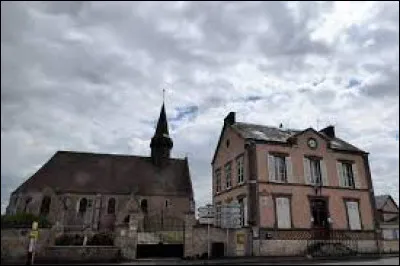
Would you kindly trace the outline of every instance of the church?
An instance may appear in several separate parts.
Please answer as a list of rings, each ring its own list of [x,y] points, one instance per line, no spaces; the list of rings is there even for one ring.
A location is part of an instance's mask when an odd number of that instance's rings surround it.
[[[130,216],[139,214],[143,218],[139,226],[143,230],[161,230],[168,225],[168,221],[183,221],[185,214],[194,213],[194,197],[188,162],[187,158],[180,159],[171,157],[173,142],[169,134],[168,125],[164,103],[161,110],[154,135],[151,140],[151,157],[120,154],[105,154],[71,151],[58,151],[35,173],[14,191],[11,195],[7,213],[12,214],[19,212],[25,212],[45,216],[53,224],[57,224],[65,230],[77,231],[81,230],[104,231],[113,232],[118,226],[129,223]]]

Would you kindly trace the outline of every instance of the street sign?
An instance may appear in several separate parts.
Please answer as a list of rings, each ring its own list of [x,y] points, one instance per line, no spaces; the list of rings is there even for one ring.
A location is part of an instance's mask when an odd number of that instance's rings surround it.
[[[222,205],[220,209],[220,215],[217,215],[219,219],[220,220],[216,223],[222,227],[220,228],[241,228],[242,226],[241,222],[242,220],[242,213],[240,204],[236,203],[231,203],[233,204],[226,205]]]
[[[200,217],[199,219],[199,223],[202,224],[214,224],[214,218],[206,217]]]
[[[206,205],[206,206],[198,208],[199,216],[201,218],[213,218],[215,215],[214,207],[211,205]]]

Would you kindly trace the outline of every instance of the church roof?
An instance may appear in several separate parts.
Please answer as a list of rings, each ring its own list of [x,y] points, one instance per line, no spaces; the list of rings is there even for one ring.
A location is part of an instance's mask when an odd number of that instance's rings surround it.
[[[105,154],[65,151],[59,151],[33,175],[19,187],[18,187],[14,193],[33,191],[41,191],[44,187],[49,187],[61,193],[93,193],[128,194],[133,192],[139,195],[161,195],[193,197],[193,193],[188,164],[187,159],[168,159],[168,163],[162,167],[158,167],[153,164],[151,157],[144,157],[127,155]]]

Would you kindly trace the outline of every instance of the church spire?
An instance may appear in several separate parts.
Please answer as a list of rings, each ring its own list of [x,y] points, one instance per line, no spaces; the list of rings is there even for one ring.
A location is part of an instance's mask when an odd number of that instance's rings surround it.
[[[158,121],[155,134],[154,136],[165,136],[163,135],[169,136],[168,124],[166,116],[165,107],[164,103],[163,103]]]
[[[155,133],[152,139],[150,144],[151,150],[151,156],[153,161],[156,165],[161,166],[166,160],[170,158],[170,152],[173,146],[173,142],[169,135],[168,125],[167,120],[164,103],[163,102],[157,124]]]

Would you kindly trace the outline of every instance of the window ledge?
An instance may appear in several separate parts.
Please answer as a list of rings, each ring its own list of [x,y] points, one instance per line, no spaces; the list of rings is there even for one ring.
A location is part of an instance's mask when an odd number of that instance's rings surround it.
[[[290,184],[290,182],[284,181],[280,181],[272,180],[274,181],[269,181],[270,183],[285,184]]]

